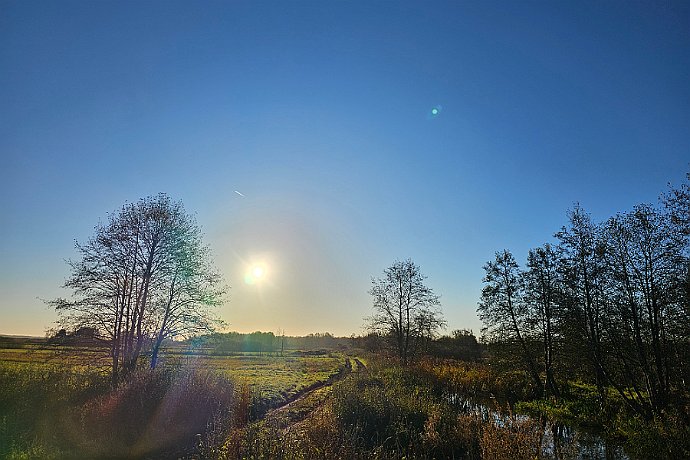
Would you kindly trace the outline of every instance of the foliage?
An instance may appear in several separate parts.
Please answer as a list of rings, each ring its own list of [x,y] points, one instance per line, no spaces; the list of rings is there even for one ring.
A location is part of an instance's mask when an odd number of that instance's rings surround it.
[[[526,399],[534,392],[533,383],[527,374],[523,371],[498,371],[485,363],[474,363],[451,360],[441,360],[428,358],[421,361],[417,366],[418,372],[423,372],[440,388],[448,395],[459,395],[463,398],[472,398],[476,400],[483,400],[494,398],[504,401],[513,402]]]
[[[477,361],[482,358],[483,349],[472,332],[465,330],[454,330],[449,337],[444,335],[436,339],[429,344],[428,354],[438,357],[446,358],[450,358],[467,361]]]
[[[627,411],[650,422],[662,417],[688,394],[690,323],[690,235],[687,225],[690,207],[689,182],[663,196],[660,206],[641,204],[598,224],[578,205],[568,213],[568,224],[555,234],[557,246],[546,245],[529,251],[526,270],[521,270],[509,251],[497,252],[495,261],[487,262],[485,284],[478,310],[490,340],[491,362],[505,369],[524,370],[532,376],[537,395],[543,392],[558,397],[562,391],[558,388],[574,378],[595,385],[598,395],[597,403],[600,411],[612,401],[626,405]]]
[[[515,458],[536,458],[540,453],[540,442],[543,430],[538,423],[517,415],[499,416],[495,413],[460,407],[449,400],[443,384],[423,366],[401,366],[393,362],[372,358],[366,369],[334,384],[329,397],[323,399],[307,417],[292,425],[272,418],[252,424],[231,434],[218,458],[266,458],[289,459],[316,458],[390,459],[397,458],[507,458],[505,453],[516,452]]]
[[[626,450],[633,456],[640,458],[654,458],[662,460],[671,460],[685,458],[690,458],[690,425],[686,414],[680,414],[674,411],[666,414],[663,418],[658,417],[649,422],[639,416],[627,417],[621,420],[617,426],[620,434],[626,439]]]
[[[620,442],[631,457],[640,459],[651,458],[667,459],[688,458],[690,451],[690,426],[687,413],[680,407],[651,420],[646,420],[638,414],[632,413],[618,393],[612,388],[608,388],[604,406],[600,405],[600,393],[595,385],[569,381],[563,388],[563,396],[558,399],[545,399],[518,402],[516,410],[529,414],[536,418],[543,418],[580,427],[590,428]]]
[[[481,298],[477,310],[481,319],[484,323],[483,333],[490,341],[515,342],[517,354],[524,363],[525,368],[533,380],[535,391],[541,392],[541,381],[533,355],[528,344],[527,335],[529,310],[524,298],[525,294],[524,280],[518,265],[510,251],[504,250],[495,254],[495,259],[486,263],[484,267],[485,275]]]
[[[197,434],[208,435],[219,430],[228,430],[239,420],[246,419],[246,415],[239,414],[242,388],[226,378],[214,372],[199,369],[176,371],[161,370],[140,371],[114,390],[85,404],[77,413],[81,423],[79,446],[83,452],[92,457],[115,456],[124,457],[194,452],[199,441]]]
[[[541,442],[542,432],[536,420],[528,418],[510,415],[499,421],[492,421],[484,426],[481,437],[481,459],[486,460],[501,460],[506,459],[523,460],[531,460],[539,457],[541,453]]]
[[[531,381],[524,371],[500,372],[485,363],[427,358],[407,366],[372,355],[352,367],[352,373],[310,392],[302,391],[318,376],[326,380],[342,363],[342,355],[269,357],[249,354],[231,357],[170,355],[158,370],[142,368],[113,389],[106,373],[63,354],[57,359],[74,364],[58,366],[36,361],[51,353],[12,349],[2,356],[14,358],[0,363],[0,458],[101,458],[105,457],[246,458],[298,459],[307,458],[550,458],[540,447],[549,424],[542,424],[543,418],[588,425],[624,442],[632,458],[680,458],[687,457],[688,424],[682,408],[650,422],[630,415],[616,390],[608,388],[605,407],[600,406],[597,385],[571,382],[562,385],[562,397],[518,403],[515,408],[534,415],[530,418],[504,409],[495,402],[509,395],[524,401],[530,394]],[[276,381],[305,380],[284,395],[278,390],[270,408],[295,400],[276,410],[260,410],[271,393],[258,390],[269,384],[273,375]],[[475,404],[489,394],[497,397],[483,406]]]
[[[63,425],[65,415],[71,408],[108,390],[108,379],[101,373],[57,364],[33,365],[28,363],[0,361],[0,458],[10,457],[21,458],[23,451],[28,456],[42,452],[45,445],[53,446],[61,440],[63,434],[54,429]]]
[[[237,395],[243,390],[231,381],[213,372],[200,370],[176,371],[172,370],[138,371],[112,391],[107,375],[81,367],[47,366],[34,363],[17,363],[11,364],[0,362],[0,458],[90,458],[140,456],[154,454],[191,452],[197,447],[199,433],[209,436],[215,431],[229,429],[242,418],[237,411],[244,410]]]

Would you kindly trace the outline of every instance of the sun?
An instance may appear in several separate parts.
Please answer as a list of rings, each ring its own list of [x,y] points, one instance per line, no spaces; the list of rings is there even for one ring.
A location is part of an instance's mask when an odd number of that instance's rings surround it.
[[[246,284],[252,285],[258,283],[266,278],[267,272],[266,264],[256,264],[250,265],[245,273],[244,279]]]
[[[258,266],[258,265],[253,267],[251,271],[253,276],[255,279],[259,279],[263,277],[265,273],[265,270],[262,266]]]

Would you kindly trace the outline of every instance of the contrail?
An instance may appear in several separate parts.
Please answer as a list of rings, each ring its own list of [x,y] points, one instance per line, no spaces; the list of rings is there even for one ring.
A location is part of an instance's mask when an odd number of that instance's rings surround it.
[[[234,192],[239,195],[243,197],[245,197],[245,195],[240,192],[236,190]]]

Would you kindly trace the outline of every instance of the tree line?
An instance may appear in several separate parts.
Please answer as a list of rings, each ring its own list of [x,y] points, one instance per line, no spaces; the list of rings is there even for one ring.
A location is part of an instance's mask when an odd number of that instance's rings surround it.
[[[567,224],[554,235],[556,241],[528,251],[525,267],[521,268],[509,250],[500,251],[484,266],[485,276],[478,313],[484,324],[483,334],[496,353],[515,361],[530,375],[537,395],[559,397],[561,383],[576,378],[595,383],[602,402],[606,398],[607,388],[612,388],[632,411],[648,419],[660,414],[682,394],[687,394],[690,370],[690,183],[690,173],[687,182],[661,195],[658,205],[642,204],[597,223],[579,204],[569,211]]]
[[[192,348],[213,354],[222,354],[247,352],[281,354],[288,350],[310,350],[348,348],[352,339],[344,337],[335,337],[328,332],[322,333],[312,333],[305,336],[287,336],[281,330],[277,333],[256,331],[251,333],[229,332],[216,332],[195,337],[188,341]]]

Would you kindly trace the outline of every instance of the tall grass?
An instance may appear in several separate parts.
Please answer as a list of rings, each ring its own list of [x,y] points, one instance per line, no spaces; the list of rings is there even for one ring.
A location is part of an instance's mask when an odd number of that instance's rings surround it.
[[[181,456],[192,455],[202,447],[220,443],[233,427],[246,422],[248,418],[247,389],[216,373],[200,369],[164,370],[139,370],[114,390],[109,387],[107,376],[94,373],[34,365],[19,366],[2,364],[0,368],[0,458],[129,458]]]
[[[43,445],[53,445],[61,441],[62,433],[56,428],[63,425],[65,416],[73,406],[81,404],[91,398],[108,390],[108,378],[96,371],[76,371],[66,366],[0,362],[0,458],[10,457],[21,452],[26,448],[35,452],[41,451]]]
[[[334,384],[329,397],[305,419],[293,425],[284,426],[267,421],[251,424],[230,434],[219,458],[259,458],[292,459],[321,458],[345,459],[372,458],[384,459],[403,458],[460,458],[464,459],[499,458],[516,450],[528,453],[514,458],[534,458],[540,450],[540,442],[543,429],[536,423],[521,417],[510,415],[500,419],[482,411],[460,410],[447,399],[444,392],[429,375],[418,368],[405,368],[389,363],[370,362],[368,371],[355,374]]]

